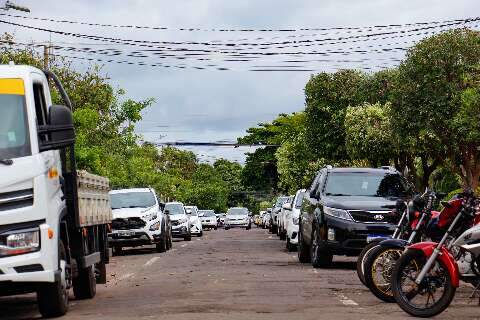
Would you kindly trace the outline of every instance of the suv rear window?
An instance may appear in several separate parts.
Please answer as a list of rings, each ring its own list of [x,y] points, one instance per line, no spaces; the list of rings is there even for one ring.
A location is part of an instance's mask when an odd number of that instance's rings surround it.
[[[385,197],[404,197],[408,192],[408,188],[405,180],[399,175],[380,172],[379,173],[359,172],[330,172],[328,176],[324,191],[325,195],[330,196],[362,196]]]

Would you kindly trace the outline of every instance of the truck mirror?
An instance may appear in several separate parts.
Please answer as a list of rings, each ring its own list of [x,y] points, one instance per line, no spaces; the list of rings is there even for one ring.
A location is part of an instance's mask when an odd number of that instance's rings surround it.
[[[73,145],[75,141],[75,134],[73,122],[73,118],[71,110],[65,106],[61,105],[54,105],[49,108],[48,125],[40,126],[38,131],[39,137],[39,146],[41,151],[60,149]]]

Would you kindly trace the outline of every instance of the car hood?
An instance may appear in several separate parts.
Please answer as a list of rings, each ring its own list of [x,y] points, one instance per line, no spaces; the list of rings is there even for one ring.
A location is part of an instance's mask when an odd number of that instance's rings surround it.
[[[186,216],[185,214],[176,214],[174,215],[170,215],[170,220],[172,221],[176,221],[187,217]]]
[[[148,208],[142,207],[140,208],[124,208],[116,209],[112,210],[112,213],[113,219],[122,218],[142,217],[154,210],[154,208]]]
[[[372,197],[370,196],[329,196],[323,198],[322,201],[324,205],[329,207],[347,210],[376,210],[381,211],[390,210],[394,208],[396,203],[397,198]]]

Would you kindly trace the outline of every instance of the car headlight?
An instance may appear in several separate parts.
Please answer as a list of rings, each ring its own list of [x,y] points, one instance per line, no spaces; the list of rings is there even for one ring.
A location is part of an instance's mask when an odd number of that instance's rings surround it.
[[[154,213],[147,214],[143,216],[142,217],[143,220],[150,221],[157,219],[157,214],[156,212],[152,212]]]
[[[0,235],[0,256],[6,256],[23,254],[28,253],[35,252],[40,250],[40,231],[38,227],[33,229],[14,231],[8,233]]]
[[[299,223],[299,218],[297,217],[293,217],[292,220],[294,225],[298,225]]]
[[[180,218],[179,220],[178,218],[178,223],[181,224],[183,224],[187,222],[187,218]]]
[[[350,214],[345,210],[327,207],[325,205],[323,208],[324,213],[331,216],[342,219],[347,220],[353,221],[353,220]]]
[[[151,231],[155,231],[159,230],[160,224],[160,222],[155,222],[157,223],[152,224],[149,229]]]

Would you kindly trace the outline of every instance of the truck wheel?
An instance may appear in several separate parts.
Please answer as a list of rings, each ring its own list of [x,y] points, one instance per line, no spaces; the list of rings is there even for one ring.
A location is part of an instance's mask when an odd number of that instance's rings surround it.
[[[333,255],[326,251],[321,248],[321,244],[322,240],[318,232],[317,228],[315,228],[313,234],[312,239],[311,254],[311,258],[312,266],[315,268],[322,268],[327,267],[331,265],[333,259]]]
[[[107,283],[106,266],[105,261],[102,261],[96,265],[96,282],[100,284],[105,284]]]
[[[166,252],[167,250],[167,241],[165,233],[160,240],[161,241],[156,244],[156,252],[161,253]]]
[[[92,299],[96,294],[96,280],[93,266],[91,266],[83,269],[79,269],[79,273],[77,278],[73,280],[73,288],[74,294],[76,299],[80,300],[85,299]]]
[[[298,246],[297,255],[300,263],[308,263],[311,261],[310,250],[308,246],[305,242],[301,231],[301,227],[299,228],[298,239]]]
[[[46,318],[57,317],[63,316],[67,312],[68,308],[69,291],[67,287],[67,283],[71,273],[67,265],[67,257],[65,248],[62,241],[59,245],[59,265],[62,270],[61,276],[58,282],[42,284],[37,293],[38,304],[41,315]]]

